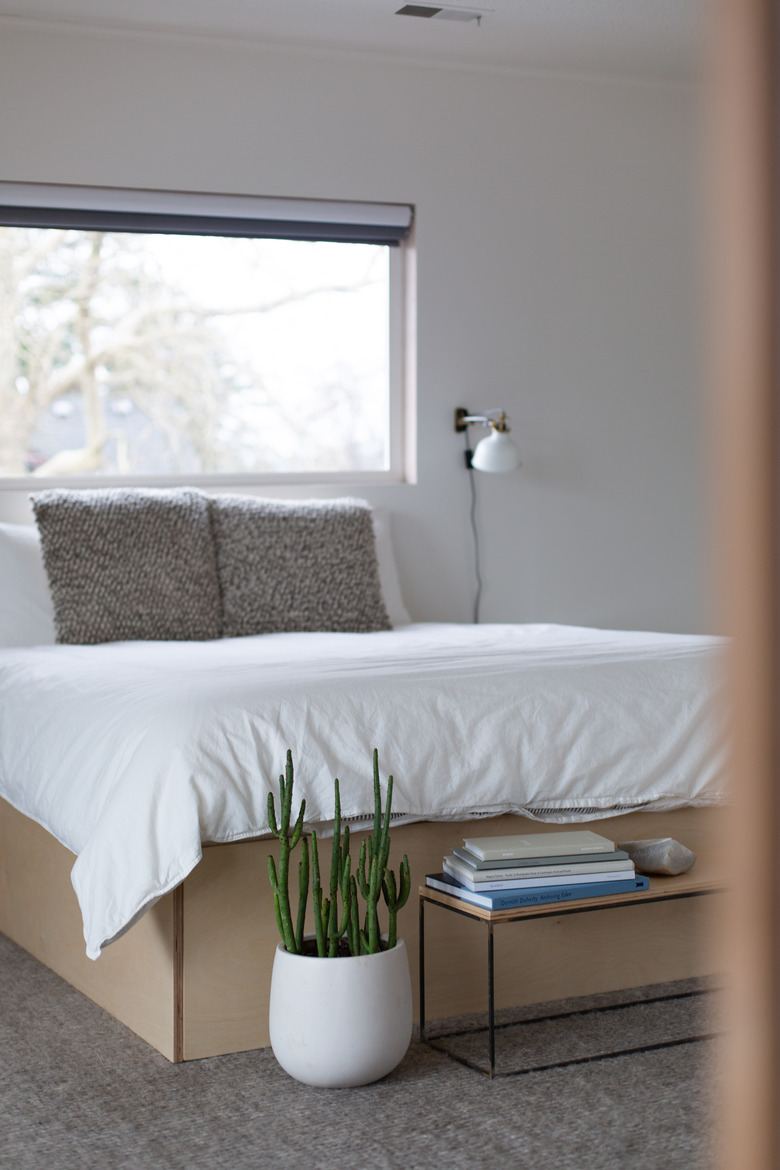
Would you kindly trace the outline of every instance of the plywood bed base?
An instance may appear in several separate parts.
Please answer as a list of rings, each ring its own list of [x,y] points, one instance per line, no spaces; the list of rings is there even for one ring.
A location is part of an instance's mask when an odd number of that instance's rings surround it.
[[[85,957],[80,911],[69,878],[74,856],[44,830],[0,799],[0,930],[172,1060],[181,1061],[268,1046],[267,1011],[272,961],[278,937],[265,863],[276,842],[254,841],[206,847],[201,863],[178,888],[163,898],[95,963]],[[713,973],[711,934],[719,897],[692,897],[526,923],[521,931],[496,932],[497,1008]],[[484,943],[477,925],[455,915],[438,915],[426,930],[427,1019],[485,1010]],[[672,835],[695,851],[699,861],[690,875],[657,881],[689,884],[692,892],[719,887],[726,809],[682,809],[669,814],[639,813],[593,823],[594,830],[618,840]],[[476,829],[472,822],[399,825],[393,830],[393,862],[406,852],[411,862],[413,892],[427,873],[440,870],[442,856]],[[414,893],[401,915],[399,929],[409,950],[415,996],[417,984],[417,899]],[[480,835],[550,830],[551,826],[510,816],[478,821]],[[457,981],[446,977],[457,968]]]

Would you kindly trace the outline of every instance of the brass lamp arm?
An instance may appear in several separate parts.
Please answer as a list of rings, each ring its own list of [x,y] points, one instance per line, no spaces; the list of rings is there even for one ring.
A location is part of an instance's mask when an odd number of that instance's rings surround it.
[[[454,428],[456,432],[464,432],[468,426],[478,424],[492,429],[501,433],[506,433],[510,430],[505,411],[498,409],[486,411],[484,414],[472,415],[465,408],[456,408],[455,413]]]

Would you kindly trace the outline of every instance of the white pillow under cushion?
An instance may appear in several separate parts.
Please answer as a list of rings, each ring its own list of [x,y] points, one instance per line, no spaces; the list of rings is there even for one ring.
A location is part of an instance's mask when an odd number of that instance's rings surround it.
[[[404,604],[394,554],[391,538],[389,514],[382,509],[374,508],[372,514],[381,591],[392,628],[410,624],[412,620]]]
[[[0,647],[18,647],[55,644],[54,611],[43,561],[40,537],[36,527],[16,524],[0,523]]]

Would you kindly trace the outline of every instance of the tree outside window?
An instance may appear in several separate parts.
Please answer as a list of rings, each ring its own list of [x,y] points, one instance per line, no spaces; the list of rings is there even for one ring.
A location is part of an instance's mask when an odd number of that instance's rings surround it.
[[[384,245],[3,226],[0,230],[0,475],[194,475],[385,470],[389,465],[389,249]]]

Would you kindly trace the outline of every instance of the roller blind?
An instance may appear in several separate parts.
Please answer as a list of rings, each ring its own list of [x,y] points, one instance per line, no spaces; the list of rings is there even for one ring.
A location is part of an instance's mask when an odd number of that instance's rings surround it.
[[[349,202],[96,187],[0,182],[0,225],[11,226],[152,233],[206,235],[313,240],[330,240],[338,242],[398,245],[410,234],[414,208],[407,204]]]

